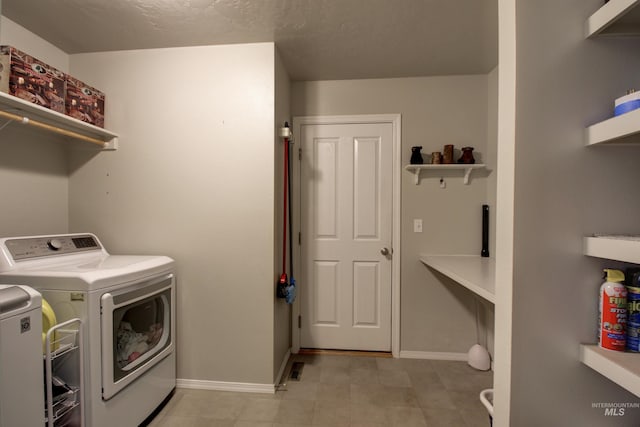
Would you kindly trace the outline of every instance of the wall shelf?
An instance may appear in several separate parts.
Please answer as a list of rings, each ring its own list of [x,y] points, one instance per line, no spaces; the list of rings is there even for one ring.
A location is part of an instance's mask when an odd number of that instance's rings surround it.
[[[11,116],[21,116],[15,125],[26,124],[31,124],[37,127],[82,141],[93,143],[105,150],[113,150],[117,149],[118,143],[118,135],[105,129],[100,128],[46,108],[23,100],[8,94],[0,92],[0,112],[6,113]],[[4,116],[0,117],[0,131],[3,127],[12,123],[15,119],[11,119]]]
[[[631,35],[636,36],[640,35],[640,0],[610,0],[589,17],[585,26],[585,37],[589,38],[599,35]],[[640,109],[638,109],[589,126],[586,130],[586,146],[608,143],[640,143]]]
[[[580,347],[580,360],[581,362],[637,396],[640,397],[640,354],[621,352],[603,349],[594,344],[582,344]]]
[[[640,397],[640,354],[614,351],[603,349],[595,345],[582,344],[580,348],[580,361],[622,387]],[[640,264],[640,237],[636,236],[610,235],[601,235],[603,236],[585,237],[583,241],[585,255],[595,257],[625,262]]]
[[[431,164],[415,165],[411,164],[405,166],[405,170],[409,171],[415,175],[415,183],[417,186],[420,182],[420,176],[422,171],[439,170],[459,170],[464,171],[464,176],[463,181],[466,186],[469,182],[469,178],[472,170],[477,169],[481,169],[485,168],[485,164]]]
[[[640,6],[640,0],[611,0],[590,16],[585,25],[585,37],[588,38],[600,35],[636,35],[640,34]]]
[[[595,237],[586,237],[583,239],[584,255],[595,257],[637,264],[640,264],[640,237],[636,236],[603,235]]]
[[[495,258],[483,257],[476,255],[422,255],[419,260],[424,264],[440,272],[476,294],[490,302],[495,304]]]
[[[626,113],[589,126],[586,130],[586,137],[585,146],[609,143],[640,143],[640,108]]]

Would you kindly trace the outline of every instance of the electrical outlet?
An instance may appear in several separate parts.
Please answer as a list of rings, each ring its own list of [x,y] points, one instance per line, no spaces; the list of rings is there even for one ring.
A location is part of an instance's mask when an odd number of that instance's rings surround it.
[[[414,232],[417,233],[422,233],[423,225],[422,219],[414,219]]]

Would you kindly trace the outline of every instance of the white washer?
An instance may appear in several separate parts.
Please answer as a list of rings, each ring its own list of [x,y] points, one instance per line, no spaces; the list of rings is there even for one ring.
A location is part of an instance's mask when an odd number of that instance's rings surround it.
[[[84,361],[84,389],[85,425],[89,427],[136,426],[143,422],[171,395],[176,383],[175,352],[175,291],[176,283],[173,259],[163,256],[143,256],[109,255],[95,235],[86,233],[49,236],[31,236],[0,239],[0,283],[22,284],[31,286],[39,291],[52,307],[59,323],[77,317],[83,321]]]
[[[0,285],[0,426],[40,426],[44,424],[44,391],[42,345],[42,328],[41,295],[27,286],[9,285]]]

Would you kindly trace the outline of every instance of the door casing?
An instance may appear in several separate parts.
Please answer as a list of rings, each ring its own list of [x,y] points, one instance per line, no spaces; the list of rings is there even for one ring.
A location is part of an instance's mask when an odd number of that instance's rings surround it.
[[[298,152],[301,143],[296,140],[303,125],[388,123],[392,125],[392,157],[392,189],[393,193],[392,232],[392,272],[391,333],[392,353],[393,357],[398,358],[400,353],[400,264],[401,254],[400,241],[401,223],[400,218],[401,168],[401,114],[377,114],[373,115],[315,116],[302,116],[293,118],[293,143],[292,156],[294,160],[292,164],[292,190],[294,199],[292,205],[292,229],[293,236],[299,236],[301,221],[300,190],[301,168]],[[300,349],[300,330],[298,326],[298,320],[301,313],[300,300],[296,299],[292,306],[292,338],[291,353],[298,353]],[[301,246],[294,243],[294,272],[301,272]],[[304,283],[299,283],[298,286],[304,287]]]

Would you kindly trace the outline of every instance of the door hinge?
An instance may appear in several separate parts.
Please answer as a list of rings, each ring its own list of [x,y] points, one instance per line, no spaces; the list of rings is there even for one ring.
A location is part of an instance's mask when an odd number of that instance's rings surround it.
[[[301,326],[301,315],[298,315],[298,327],[300,330]]]
[[[298,245],[301,245],[301,232],[299,232],[298,235]]]
[[[298,150],[298,157],[300,161],[302,157],[302,150],[300,147]]]

